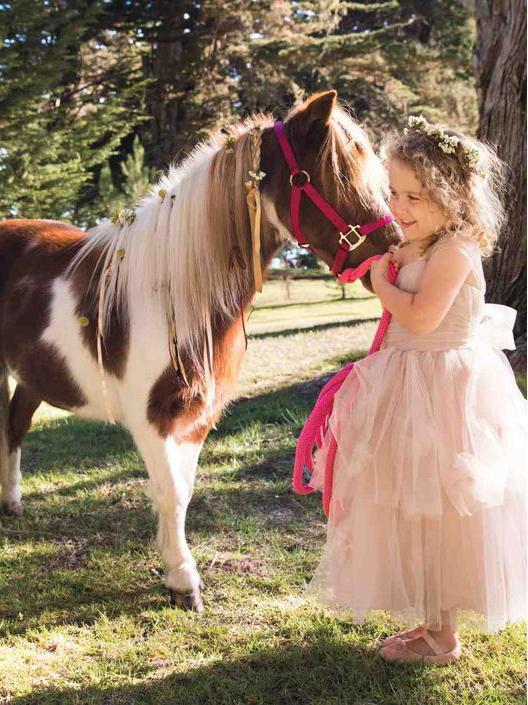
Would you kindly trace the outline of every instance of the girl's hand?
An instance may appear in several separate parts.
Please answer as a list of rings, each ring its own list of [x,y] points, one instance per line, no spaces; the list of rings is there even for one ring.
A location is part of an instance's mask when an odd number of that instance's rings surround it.
[[[370,268],[371,279],[371,283],[375,293],[379,296],[377,289],[378,289],[380,283],[384,280],[388,281],[388,275],[389,263],[392,261],[398,268],[398,263],[396,262],[392,252],[387,252],[380,259],[375,262],[373,262]]]

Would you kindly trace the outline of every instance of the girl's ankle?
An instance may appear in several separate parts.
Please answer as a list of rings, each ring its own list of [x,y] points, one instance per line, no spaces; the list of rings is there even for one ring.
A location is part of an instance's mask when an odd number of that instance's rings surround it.
[[[450,651],[458,645],[459,641],[458,637],[458,633],[450,629],[446,629],[438,630],[427,629],[428,632],[433,639],[446,651]]]

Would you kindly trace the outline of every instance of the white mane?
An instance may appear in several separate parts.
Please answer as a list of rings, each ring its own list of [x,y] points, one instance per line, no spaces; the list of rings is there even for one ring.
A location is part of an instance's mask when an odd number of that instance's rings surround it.
[[[225,145],[225,136],[220,134],[197,146],[179,167],[172,167],[135,207],[135,218],[131,224],[120,225],[107,220],[89,230],[87,240],[70,267],[71,272],[93,252],[100,253],[100,261],[104,262],[102,274],[110,267],[110,273],[105,284],[103,319],[108,325],[111,313],[124,313],[166,311],[169,299],[172,306],[179,350],[184,349],[194,368],[202,377],[202,383],[207,387],[214,383],[212,372],[213,357],[211,328],[213,313],[230,320],[239,309],[241,299],[248,284],[248,274],[229,270],[230,243],[221,243],[215,231],[214,214],[208,213],[211,166],[215,157]],[[244,134],[256,123],[255,118],[230,128],[230,133],[237,137]],[[236,186],[245,200],[243,178],[237,178]],[[237,152],[237,177],[240,168],[238,160],[245,158]],[[125,252],[121,260],[115,256],[120,250]],[[229,210],[232,204],[225,202],[225,208]],[[229,217],[236,218],[234,208]],[[230,194],[234,203],[236,194]],[[167,346],[170,335],[167,328]],[[163,198],[159,191],[165,191]]]

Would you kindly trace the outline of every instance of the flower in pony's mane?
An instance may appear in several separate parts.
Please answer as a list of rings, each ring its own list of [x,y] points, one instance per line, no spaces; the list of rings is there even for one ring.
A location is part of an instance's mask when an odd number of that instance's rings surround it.
[[[232,135],[228,135],[225,139],[224,145],[225,144],[226,151],[233,151],[235,146],[235,137]]]
[[[250,170],[248,173],[252,178],[255,182],[260,182],[266,175],[266,173],[260,170]]]
[[[130,207],[126,207],[121,210],[113,214],[111,219],[112,223],[117,224],[122,226],[131,224],[135,221],[136,214],[134,209]]]
[[[463,165],[467,167],[470,171],[484,177],[485,175],[482,169],[479,169],[479,160],[480,156],[477,148],[471,145],[466,145],[456,136],[447,134],[445,131],[428,123],[423,115],[415,116],[411,115],[408,119],[408,127],[404,129],[404,134],[408,134],[411,130],[425,135],[435,140],[439,148],[446,154],[456,154],[462,159]]]

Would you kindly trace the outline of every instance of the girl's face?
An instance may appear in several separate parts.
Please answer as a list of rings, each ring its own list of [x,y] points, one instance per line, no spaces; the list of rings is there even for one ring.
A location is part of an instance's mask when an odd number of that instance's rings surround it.
[[[445,226],[447,222],[447,218],[441,207],[436,203],[428,198],[424,188],[411,167],[397,158],[390,159],[388,168],[390,184],[390,208],[402,230],[406,240],[412,242],[426,239],[439,229]]]

